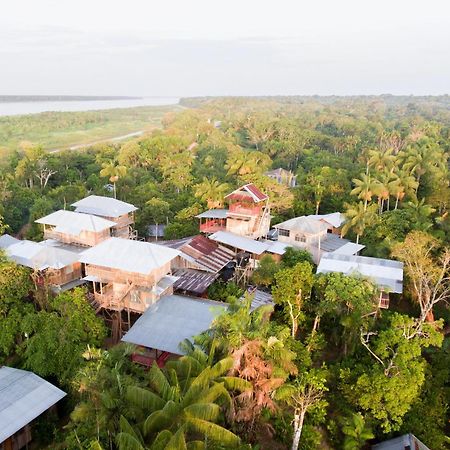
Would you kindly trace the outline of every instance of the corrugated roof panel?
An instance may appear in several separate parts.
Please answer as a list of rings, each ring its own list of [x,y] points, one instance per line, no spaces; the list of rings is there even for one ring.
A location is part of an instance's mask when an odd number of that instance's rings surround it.
[[[196,216],[198,218],[209,218],[226,219],[228,210],[226,209],[213,209],[206,211]]]
[[[219,231],[209,236],[209,239],[219,242],[223,244],[228,245],[247,252],[258,255],[264,253],[270,246],[270,244],[263,242],[258,241],[229,232],[223,231]]]
[[[4,441],[40,415],[64,397],[66,393],[31,372],[3,366],[0,369],[0,443]]]
[[[66,229],[72,234],[78,235],[83,231],[97,232],[114,227],[116,223],[94,215],[64,210],[59,210],[35,221],[37,223],[49,225],[57,227],[62,231]]]
[[[105,217],[117,218],[121,216],[137,210],[138,208],[131,204],[109,197],[91,195],[74,203],[70,206],[76,207],[75,211],[77,212],[90,214]]]
[[[185,339],[190,339],[208,329],[215,318],[223,312],[228,306],[227,304],[208,300],[176,295],[162,297],[159,301],[149,307],[124,336],[122,341],[175,354],[183,354],[178,345]]]

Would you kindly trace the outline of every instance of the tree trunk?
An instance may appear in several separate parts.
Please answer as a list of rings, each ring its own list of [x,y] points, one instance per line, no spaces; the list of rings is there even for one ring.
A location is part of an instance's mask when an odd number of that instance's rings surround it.
[[[114,181],[113,186],[114,197],[116,200],[116,184]]]
[[[320,202],[316,202],[316,210],[315,214],[318,215],[319,213]]]
[[[360,235],[358,233],[356,236],[356,244],[359,244],[359,239]]]
[[[300,414],[295,414],[294,417],[294,435],[291,450],[298,450],[300,440],[301,436],[304,419],[305,413],[303,410]]]
[[[395,210],[397,210],[398,206],[399,200],[400,195],[397,195],[396,198],[395,206]]]

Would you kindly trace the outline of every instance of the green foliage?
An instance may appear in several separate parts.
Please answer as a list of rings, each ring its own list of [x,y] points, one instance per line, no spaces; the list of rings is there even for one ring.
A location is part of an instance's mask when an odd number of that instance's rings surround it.
[[[297,249],[293,247],[287,247],[285,252],[282,257],[282,262],[285,267],[291,268],[301,262],[307,262],[313,265],[311,254],[307,250]]]
[[[215,281],[208,289],[208,298],[213,300],[222,301],[226,302],[232,299],[239,299],[244,293],[243,289],[233,282],[229,282]]]
[[[34,314],[30,314],[24,317],[21,328],[28,338],[23,342],[21,351],[24,367],[44,377],[54,376],[62,383],[68,383],[73,375],[83,362],[82,355],[87,346],[100,346],[106,334],[104,325],[100,319],[96,317],[94,312],[86,300],[84,289],[77,288],[73,291],[63,293],[50,300],[50,307],[48,311],[39,311]]]
[[[253,273],[252,278],[252,282],[257,285],[267,287],[271,285],[274,281],[275,274],[280,270],[280,265],[273,259],[271,255],[265,255],[260,259],[259,264],[257,268]]]
[[[343,449],[346,450],[359,450],[365,445],[367,441],[375,437],[369,426],[365,423],[365,419],[361,413],[355,413],[348,417],[343,419],[342,431],[345,436],[344,440]]]

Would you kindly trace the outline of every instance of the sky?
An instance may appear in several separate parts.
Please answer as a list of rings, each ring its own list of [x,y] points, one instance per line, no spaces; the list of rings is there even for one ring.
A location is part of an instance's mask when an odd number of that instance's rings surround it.
[[[450,0],[230,0],[221,2],[200,0],[2,0],[0,7],[0,95],[123,95],[156,96],[251,95],[321,95],[389,94],[407,95],[450,94]]]

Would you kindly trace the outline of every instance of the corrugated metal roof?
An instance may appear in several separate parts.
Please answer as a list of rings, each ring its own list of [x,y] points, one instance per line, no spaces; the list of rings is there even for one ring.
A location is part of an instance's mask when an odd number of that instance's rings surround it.
[[[359,274],[372,280],[379,287],[394,293],[402,293],[403,289],[403,263],[396,261],[377,258],[347,255],[342,255],[334,253],[323,254],[317,269],[317,273],[322,273],[339,272],[348,275]]]
[[[413,435],[410,433],[373,445],[370,447],[374,450],[404,450],[408,448],[411,450],[430,450],[429,448]]]
[[[185,339],[190,339],[208,329],[215,318],[227,308],[227,304],[204,299],[199,299],[177,295],[163,296],[159,301],[150,306],[123,337],[122,341],[175,354],[183,354],[178,345]]]
[[[59,210],[35,221],[37,223],[55,226],[55,231],[75,235],[79,235],[82,231],[97,232],[102,231],[106,229],[114,227],[116,223],[91,214],[87,214],[64,210]]]
[[[189,292],[194,294],[201,295],[206,292],[209,287],[217,278],[218,274],[214,273],[206,272],[190,269],[179,269],[174,272],[174,275],[179,278],[174,285],[174,289],[181,291]]]
[[[213,209],[206,211],[196,216],[198,218],[209,218],[226,219],[227,215],[228,209]]]
[[[312,215],[306,216],[306,217],[318,220],[320,220],[327,223],[333,227],[338,228],[343,224],[346,220],[345,216],[341,213],[339,212],[335,212],[333,213],[318,215]]]
[[[288,247],[292,247],[292,245],[287,243],[280,242],[274,241],[265,241],[269,246],[267,250],[266,251],[274,254],[283,255]]]
[[[200,235],[195,237],[185,244],[179,249],[182,253],[187,255],[194,259],[196,263],[215,273],[219,271],[235,258],[233,251],[202,235]]]
[[[346,255],[355,255],[365,247],[364,245],[358,244],[351,242],[347,242],[341,247],[334,251],[333,253],[337,254]]]
[[[19,239],[17,239],[7,234],[3,234],[5,235],[0,236],[0,249],[5,249],[11,245],[16,243],[19,242]]]
[[[251,312],[261,306],[269,305],[274,306],[275,304],[273,300],[272,294],[263,291],[252,287],[249,287],[246,292],[252,296],[251,309],[250,307]],[[241,300],[245,300],[245,294],[239,299]]]
[[[349,240],[342,238],[341,238],[337,235],[329,233],[328,233],[321,239],[320,246],[321,250],[325,251],[326,252],[333,252],[351,242]],[[318,242],[316,242],[314,246],[318,246]]]
[[[134,211],[138,209],[134,205],[109,197],[91,195],[74,203],[70,206],[76,207],[75,212],[85,213],[105,217],[116,218]]]
[[[84,251],[80,255],[80,262],[121,270],[134,273],[148,274],[153,270],[158,268],[171,261],[175,258],[180,255],[179,251],[163,246],[151,243],[114,237],[106,240],[95,246]]]
[[[250,253],[259,255],[263,253],[271,246],[267,243],[258,241],[229,232],[225,231],[219,231],[209,236],[209,239],[216,241],[221,243]]]
[[[31,372],[4,366],[0,368],[0,444],[14,434],[56,403],[66,395],[63,391]]]
[[[324,223],[316,219],[304,216],[300,216],[302,217],[297,217],[278,224],[273,226],[274,228],[294,231],[301,232],[307,234],[318,234],[323,232],[327,230],[328,226]]]
[[[18,264],[37,270],[44,270],[48,268],[59,269],[70,265],[78,261],[78,254],[57,247],[53,247],[27,240],[16,240],[16,242],[6,248],[5,253],[10,259]]]
[[[268,199],[268,196],[260,191],[253,183],[249,183],[245,185],[244,185],[230,193],[224,198],[229,198],[238,195],[243,195],[241,194],[247,195],[254,201],[252,202],[258,203],[260,202]]]

